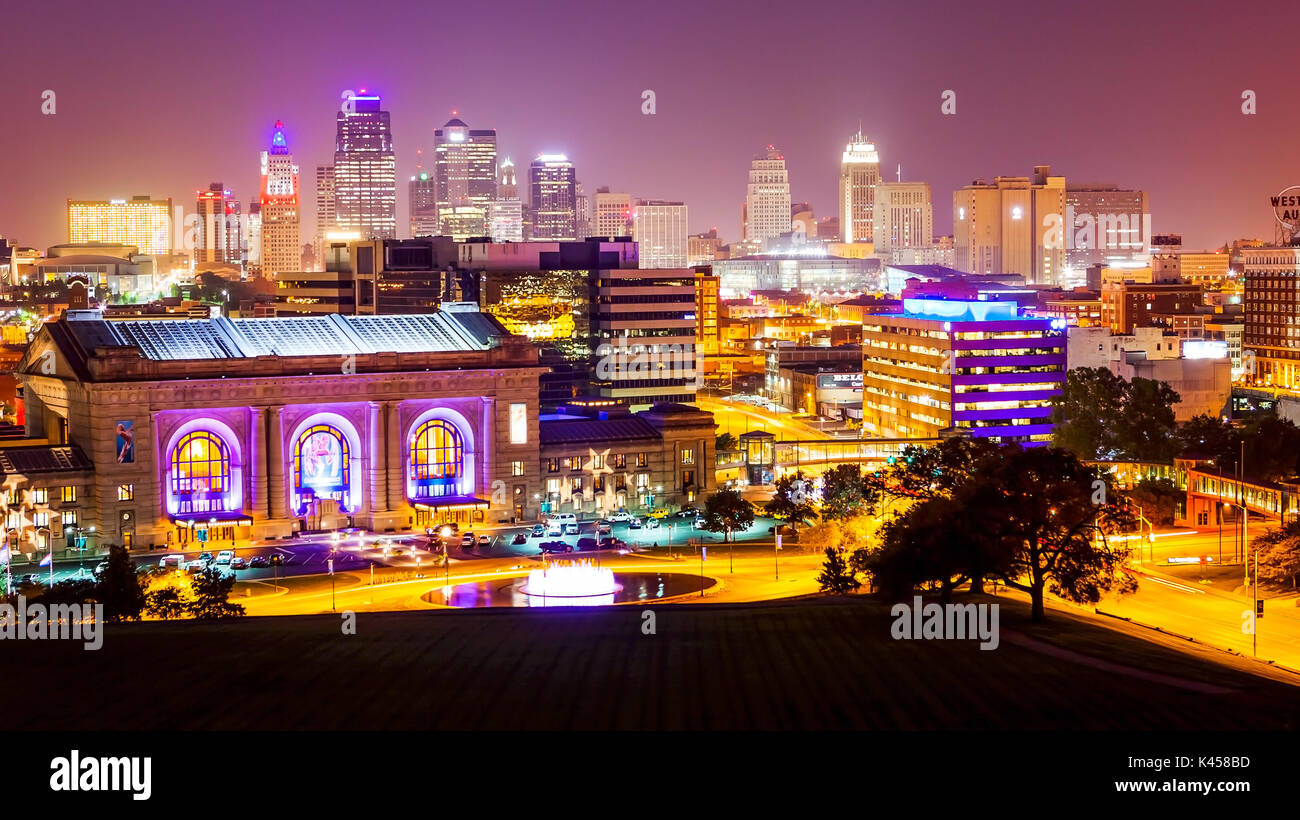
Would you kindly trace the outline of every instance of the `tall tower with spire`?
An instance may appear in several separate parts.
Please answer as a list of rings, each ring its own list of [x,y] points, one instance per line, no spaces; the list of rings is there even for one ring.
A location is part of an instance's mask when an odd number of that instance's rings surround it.
[[[299,169],[288,149],[284,123],[278,120],[274,126],[270,150],[261,152],[261,182],[260,189],[261,239],[260,259],[263,275],[271,279],[283,272],[299,271],[302,267],[302,253],[299,208]]]
[[[876,188],[880,182],[879,155],[874,144],[866,140],[859,128],[858,134],[854,135],[842,154],[839,188],[839,210],[841,237],[844,242],[869,242],[873,240]]]

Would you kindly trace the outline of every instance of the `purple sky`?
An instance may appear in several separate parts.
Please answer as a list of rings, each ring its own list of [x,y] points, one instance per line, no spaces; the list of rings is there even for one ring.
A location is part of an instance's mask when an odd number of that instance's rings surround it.
[[[8,6],[0,73],[0,234],[38,249],[66,240],[65,199],[169,195],[192,211],[194,191],[220,179],[245,203],[256,194],[259,156],[275,120],[283,119],[305,187],[304,242],[314,231],[311,175],[332,158],[333,116],[341,89],[365,87],[382,94],[393,117],[399,176],[399,226],[406,222],[405,181],[415,170],[417,148],[432,149],[432,133],[456,108],[472,128],[498,128],[500,146],[522,169],[538,151],[563,151],[574,161],[588,194],[602,184],[643,197],[686,200],[693,232],[717,225],[725,239],[736,239],[749,158],[771,141],[787,155],[795,201],[809,200],[819,216],[834,214],[839,152],[860,121],[881,152],[883,173],[933,184],[936,233],[951,231],[951,191],[977,177],[1029,174],[1034,164],[1050,164],[1068,180],[1113,182],[1149,190],[1155,232],[1183,232],[1188,248],[1210,247],[1241,236],[1273,236],[1267,196],[1300,181],[1300,107],[1292,83],[1290,22],[1277,3],[1115,2],[830,2],[799,4],[676,2],[429,3],[425,2],[223,2],[129,12],[116,3],[51,1]],[[942,90],[957,92],[957,116],[939,115]],[[640,114],[642,89],[657,92],[657,115]],[[1240,112],[1242,90],[1258,93],[1258,115]],[[40,114],[44,89],[57,92],[57,114]]]

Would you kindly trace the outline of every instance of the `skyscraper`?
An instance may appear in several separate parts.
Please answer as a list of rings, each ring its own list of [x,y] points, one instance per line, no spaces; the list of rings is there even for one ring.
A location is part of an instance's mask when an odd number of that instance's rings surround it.
[[[753,159],[749,173],[744,215],[744,240],[756,242],[778,237],[791,229],[791,200],[789,179],[783,155],[773,146],[769,145],[764,156]]]
[[[874,216],[877,188],[880,181],[879,156],[874,144],[867,141],[859,130],[842,154],[839,188],[839,202],[840,228],[843,241],[847,243],[873,241],[874,231]]]
[[[1244,300],[1245,316],[1243,366],[1245,378],[1249,384],[1293,389],[1300,386],[1300,340],[1297,329],[1300,324],[1300,246],[1243,248],[1241,252],[1244,275]]]
[[[316,167],[316,231],[314,239],[314,255],[317,266],[323,269],[324,251],[328,244],[328,235],[337,230],[337,213],[335,193],[335,175],[333,165]]]
[[[497,195],[497,137],[494,129],[472,130],[460,119],[453,117],[442,128],[435,130],[436,150],[434,173],[440,234],[452,236],[459,240],[474,236],[486,236],[490,205]]]
[[[196,191],[196,207],[198,219],[193,260],[196,265],[238,265],[243,259],[243,243],[245,239],[240,228],[240,206],[221,182],[214,182],[205,190]]]
[[[436,194],[436,181],[426,172],[422,171],[415,176],[411,177],[408,186],[409,229],[411,237],[434,236],[439,234],[439,215]]]
[[[687,206],[681,202],[647,201],[642,200],[634,207],[633,238],[638,244],[639,267],[644,268],[687,268],[688,254]]]
[[[601,186],[592,197],[593,235],[602,237],[631,235],[632,197],[629,193],[611,192],[608,187]]]
[[[541,154],[530,164],[530,189],[534,223],[532,233],[532,239],[556,239],[573,240],[577,238],[577,197],[575,169],[564,154]]]
[[[1124,189],[1112,184],[1085,184],[1071,183],[1066,185],[1064,235],[1066,251],[1065,265],[1074,285],[1082,284],[1089,266],[1100,264],[1105,265],[1120,261],[1144,261],[1149,253],[1148,243],[1151,238],[1148,199],[1145,191]]]
[[[260,197],[262,225],[261,269],[264,277],[273,278],[279,273],[300,270],[302,253],[299,208],[299,169],[288,149],[282,122],[276,121],[270,150],[261,152],[261,190]]]
[[[1058,285],[1065,259],[1064,243],[1059,240],[1065,217],[1065,177],[1050,175],[1050,166],[1035,166],[1033,177],[997,177],[991,184],[979,179],[953,193],[956,268],[964,272],[982,274],[1022,274],[1028,284]]]
[[[68,242],[73,243],[98,243],[134,245],[142,254],[171,254],[173,246],[172,202],[170,198],[154,199],[148,196],[135,196],[128,200],[88,201],[68,200]]]
[[[933,243],[933,210],[930,185],[925,182],[879,182],[876,187],[875,201],[872,207],[874,225],[873,232],[874,252],[881,253],[902,248],[930,248]]]
[[[592,224],[590,200],[584,191],[583,184],[579,181],[575,181],[575,217],[576,233],[579,239],[586,239],[592,232]]]
[[[500,176],[489,217],[489,234],[495,242],[520,242],[524,240],[523,229],[524,215],[522,202],[519,197],[514,164],[507,156],[500,165]]]
[[[381,108],[381,98],[377,95],[350,95],[343,109],[336,116],[337,129],[334,162],[335,197],[337,227],[343,231],[359,233],[362,238],[395,238],[397,222],[396,211],[396,172],[390,114]]]

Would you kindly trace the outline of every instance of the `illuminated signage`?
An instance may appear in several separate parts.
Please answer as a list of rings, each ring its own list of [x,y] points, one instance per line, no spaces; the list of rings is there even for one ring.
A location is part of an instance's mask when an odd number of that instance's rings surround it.
[[[859,372],[847,373],[818,374],[818,389],[863,389],[863,374]]]

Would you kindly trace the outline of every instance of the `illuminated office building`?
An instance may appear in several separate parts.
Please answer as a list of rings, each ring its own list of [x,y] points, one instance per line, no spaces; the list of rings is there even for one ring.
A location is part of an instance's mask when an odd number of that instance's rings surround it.
[[[167,255],[173,252],[173,219],[171,198],[155,199],[148,196],[136,196],[127,201],[119,199],[103,201],[67,200],[68,243],[90,243],[130,245],[147,255]]]
[[[322,265],[328,235],[337,231],[337,214],[335,194],[335,181],[334,166],[316,166],[316,231],[313,242],[313,250],[318,267]]]
[[[426,172],[421,171],[418,175],[411,177],[408,186],[409,230],[412,237],[432,236],[439,235],[439,213],[437,204],[436,181]]]
[[[1244,297],[1245,321],[1243,340],[1243,366],[1247,381],[1252,384],[1293,389],[1300,388],[1300,246],[1245,248],[1241,250],[1245,283]]]
[[[875,205],[877,197],[877,187],[880,182],[879,155],[874,144],[867,141],[860,130],[846,146],[842,154],[839,185],[839,205],[840,227],[843,243],[873,242],[875,227]]]
[[[276,121],[270,150],[261,152],[261,246],[260,257],[263,276],[273,279],[280,273],[300,270],[302,266],[302,249],[300,223],[299,169],[288,149],[282,122]]]
[[[462,120],[454,117],[434,132],[436,144],[434,164],[435,195],[439,219],[438,234],[462,239],[487,235],[488,216],[491,204],[497,196],[497,135],[494,129],[473,130]]]
[[[904,298],[902,313],[863,316],[863,435],[867,437],[906,438],[934,438],[949,429],[1005,443],[1043,445],[1051,441],[1051,402],[1061,392],[1066,375],[1066,320],[1019,317],[1016,302]]]
[[[876,187],[875,200],[873,206],[873,249],[875,253],[892,255],[894,250],[928,248],[933,247],[933,212],[930,184],[923,182],[879,182]]]
[[[757,243],[780,236],[791,231],[791,200],[789,179],[784,157],[774,146],[769,145],[763,155],[752,160],[748,178],[746,197],[742,220],[744,240]]]
[[[592,197],[593,235],[601,237],[627,236],[632,234],[633,203],[631,194],[610,191],[608,187],[599,187]]]
[[[530,165],[530,188],[533,217],[532,238],[536,240],[576,240],[578,229],[577,187],[574,167],[564,154],[541,154]]]
[[[990,184],[980,179],[954,192],[953,199],[956,268],[964,272],[980,274],[1020,274],[1030,285],[1058,285],[1065,266],[1066,254],[1064,235],[1065,226],[1066,186],[1064,177],[1050,175],[1050,166],[1035,166],[1033,177],[998,177]]]
[[[632,237],[638,244],[638,254],[642,268],[685,268],[688,262],[687,246],[688,242],[687,207],[684,203],[642,200],[634,207]]]
[[[344,108],[336,116],[337,129],[334,160],[335,210],[337,228],[344,232],[357,234],[364,238],[395,238],[397,230],[395,159],[390,114],[381,108],[381,98],[375,94],[348,97]]]
[[[214,182],[205,190],[196,191],[196,207],[197,219],[193,260],[196,266],[205,265],[239,265],[244,259],[243,246],[245,239],[241,231],[240,208],[231,191],[227,190],[221,182]]]

